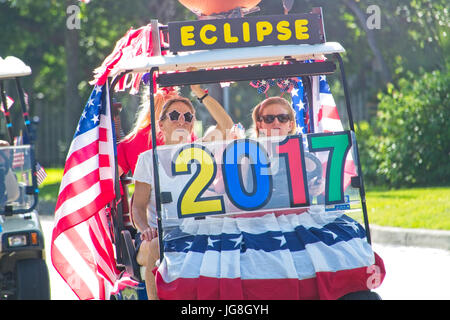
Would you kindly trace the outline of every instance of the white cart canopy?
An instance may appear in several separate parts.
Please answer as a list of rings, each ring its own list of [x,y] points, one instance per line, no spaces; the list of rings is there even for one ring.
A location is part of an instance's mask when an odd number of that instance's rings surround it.
[[[12,56],[9,56],[4,59],[0,58],[0,79],[5,79],[10,78],[21,77],[29,75],[32,73],[31,68],[24,63],[23,61],[16,57]]]
[[[126,71],[131,71],[132,73],[149,71],[153,67],[158,67],[160,72],[179,71],[184,71],[190,67],[201,68],[207,68],[228,67],[259,64],[272,63],[284,61],[288,58],[292,58],[297,60],[318,59],[322,59],[325,55],[345,52],[345,50],[338,42],[327,42],[322,44],[308,45],[309,44],[254,47],[209,50],[207,51],[182,52],[176,55],[170,54],[164,56],[144,57],[137,57],[118,63],[110,75],[114,76]]]

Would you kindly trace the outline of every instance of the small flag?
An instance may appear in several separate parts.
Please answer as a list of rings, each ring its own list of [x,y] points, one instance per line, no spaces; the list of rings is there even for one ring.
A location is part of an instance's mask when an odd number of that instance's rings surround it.
[[[12,166],[13,170],[14,169],[21,167],[24,165],[25,159],[24,153],[25,152],[21,151],[14,150]]]
[[[47,174],[44,168],[38,163],[36,165],[36,170],[37,184],[40,185],[41,185],[47,176]]]
[[[7,109],[8,111],[13,104],[14,104],[14,100],[10,97],[8,96],[6,97],[7,103]],[[0,102],[0,110],[3,112],[5,112],[5,110],[2,102]]]

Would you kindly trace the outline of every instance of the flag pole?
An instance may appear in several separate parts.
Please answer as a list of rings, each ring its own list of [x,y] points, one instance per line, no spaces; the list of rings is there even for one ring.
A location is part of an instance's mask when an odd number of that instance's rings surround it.
[[[116,84],[126,73],[123,73],[114,78],[110,86],[109,79],[106,83],[108,96],[105,98],[108,99],[108,106],[111,117],[112,133],[114,138],[112,142],[114,147],[114,169],[115,175],[114,184],[115,196],[113,200],[110,208],[112,217],[114,222],[113,225],[114,239],[117,251],[117,263],[123,265],[124,263],[124,248],[123,243],[121,237],[121,232],[124,228],[123,219],[123,214],[122,205],[116,206],[119,202],[121,195],[120,184],[120,180],[118,167],[117,150],[117,145],[115,137],[114,122],[112,107],[113,100],[112,99],[112,93]]]

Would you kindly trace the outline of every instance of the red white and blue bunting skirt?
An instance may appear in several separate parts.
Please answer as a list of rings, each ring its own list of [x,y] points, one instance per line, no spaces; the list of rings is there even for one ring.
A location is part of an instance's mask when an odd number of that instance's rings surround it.
[[[201,220],[185,219],[180,227],[176,227],[164,237],[165,255],[162,263],[155,272],[158,296],[161,299],[336,299],[348,293],[363,290],[373,289],[379,286],[384,279],[385,271],[383,261],[366,241],[366,232],[360,224],[348,216],[338,212],[324,212],[323,207],[284,212],[260,214],[232,217],[207,217]]]

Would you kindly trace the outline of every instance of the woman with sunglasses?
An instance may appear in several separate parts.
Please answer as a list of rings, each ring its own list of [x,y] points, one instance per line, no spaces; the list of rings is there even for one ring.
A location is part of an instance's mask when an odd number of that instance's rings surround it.
[[[205,216],[200,219],[184,219],[172,236],[164,240],[168,248],[183,248],[183,250],[168,250],[164,260],[156,272],[160,297],[180,300],[199,299],[337,299],[343,297],[373,299],[378,297],[367,289],[378,286],[384,278],[384,266],[365,239],[365,232],[357,222],[338,211],[325,212],[325,205],[316,205],[306,208],[290,208],[288,195],[282,195],[288,188],[284,176],[284,184],[275,182],[283,168],[279,167],[278,175],[272,170],[273,186],[281,188],[272,191],[271,201],[284,199],[285,206],[271,206],[266,203],[262,209],[241,214],[222,216]],[[259,136],[278,136],[275,140],[283,140],[286,135],[295,134],[294,114],[289,103],[283,98],[268,98],[255,108],[253,115],[255,132]],[[259,186],[254,184],[257,165],[250,169],[243,169],[248,158],[241,157],[241,175],[254,172],[247,177],[239,176],[240,182],[248,181],[244,189],[251,196]],[[353,295],[355,291],[361,291],[357,297]],[[324,191],[322,184],[317,193]],[[261,139],[262,145],[266,139]]]
[[[135,184],[134,199],[132,207],[134,223],[139,232],[136,243],[137,251],[137,262],[146,267],[144,279],[145,279],[148,298],[152,300],[158,299],[156,292],[155,282],[155,278],[152,272],[156,262],[159,258],[159,246],[157,236],[157,229],[155,200],[155,193],[152,186],[153,182],[153,169],[152,150],[140,153],[136,166],[134,174]],[[195,111],[193,106],[189,100],[185,98],[179,97],[168,100],[163,107],[157,124],[163,136],[164,144],[169,145],[190,142],[194,127],[195,115]],[[193,86],[193,90],[197,97],[204,102],[207,109],[217,124],[214,130],[210,130],[208,134],[200,140],[208,141],[215,139],[225,138],[227,130],[230,130],[233,126],[233,121],[218,102],[212,98],[205,99],[209,96],[198,86]],[[174,189],[178,187],[182,188],[184,186],[174,186]]]
[[[254,108],[252,114],[253,124],[255,131],[257,137],[264,136],[284,136],[296,133],[295,114],[293,109],[290,104],[286,99],[279,97],[269,97]]]
[[[295,114],[294,110],[288,101],[281,97],[269,97],[256,106],[253,110],[252,115],[254,132],[257,137],[273,137],[277,136],[281,137],[296,134],[297,130],[295,119]],[[285,173],[283,173],[285,167],[277,165],[277,169],[273,171],[274,179],[273,193],[279,195],[271,200],[272,205],[276,207],[286,199],[289,199],[288,191],[284,183],[277,183],[277,177],[282,176],[284,180]],[[316,196],[322,193],[324,189],[324,182],[320,174],[314,181],[309,183],[310,196]],[[306,164],[308,172],[317,172],[318,166],[320,166],[320,161],[312,156],[306,159]]]
[[[149,101],[149,94],[147,93],[142,96],[142,102],[133,127],[130,131],[117,145],[117,152],[119,175],[121,175],[130,171],[133,175],[139,154],[152,148],[151,133],[151,129]],[[179,92],[174,88],[167,89],[164,90],[160,89],[155,93],[154,98],[156,119],[158,119],[163,106],[168,99],[179,97]],[[161,145],[164,143],[162,135],[157,125],[157,130],[156,139],[157,145]]]
[[[119,175],[130,172],[134,173],[135,168],[139,154],[152,148],[150,115],[149,102],[149,94],[145,94],[142,99],[142,103],[135,123],[132,129],[120,142],[117,147],[119,171]],[[220,136],[223,130],[219,127],[232,125],[232,120],[217,101],[198,85],[192,85],[191,89],[201,103],[202,102],[213,117],[222,120],[218,124],[219,130],[213,131]],[[180,97],[178,90],[175,88],[164,88],[159,90],[154,94],[155,112],[155,117],[158,121],[163,107],[166,102],[171,99]],[[157,145],[164,145],[164,138],[157,124],[156,129],[157,136],[156,139]],[[195,132],[192,132],[190,140],[196,140]],[[212,133],[210,138],[214,136]]]
[[[363,229],[357,221],[338,211],[325,212],[325,205],[314,205],[307,209],[298,209],[296,213],[292,211],[287,211],[287,215],[297,214],[302,217],[298,221],[307,221],[307,224],[290,225],[301,243],[315,242],[310,239],[326,239],[331,234],[334,244],[323,248],[323,252],[315,252],[305,247],[306,254],[302,265],[316,266],[321,265],[336,265],[343,264],[342,261],[360,261],[362,266],[369,257],[373,257],[373,264],[362,272],[341,270],[341,273],[349,272],[349,276],[339,278],[340,284],[334,283],[333,278],[322,278],[321,270],[316,270],[316,287],[311,287],[311,292],[303,292],[306,296],[310,295],[311,298],[315,296],[336,299],[377,300],[381,298],[371,290],[371,279],[373,275],[369,270],[377,270],[377,287],[383,280],[385,272],[382,259],[373,251],[370,245],[365,242],[357,246],[350,245],[345,241],[335,241],[339,237],[348,236],[354,238],[361,238]],[[255,132],[257,137],[285,136],[296,133],[295,113],[289,102],[285,98],[271,97],[263,101],[254,108],[252,115]],[[324,192],[324,182],[320,173],[316,182],[308,181],[308,188],[310,196],[318,196]],[[322,171],[320,161],[311,154],[307,154],[306,168],[309,173],[315,167],[314,171]],[[288,197],[286,185],[277,184],[275,180],[277,176],[275,173],[273,192],[277,197]],[[314,228],[308,228],[308,224],[313,224]],[[301,274],[305,270],[296,270]],[[347,228],[351,224],[353,229]],[[274,203],[278,200],[274,198]]]

